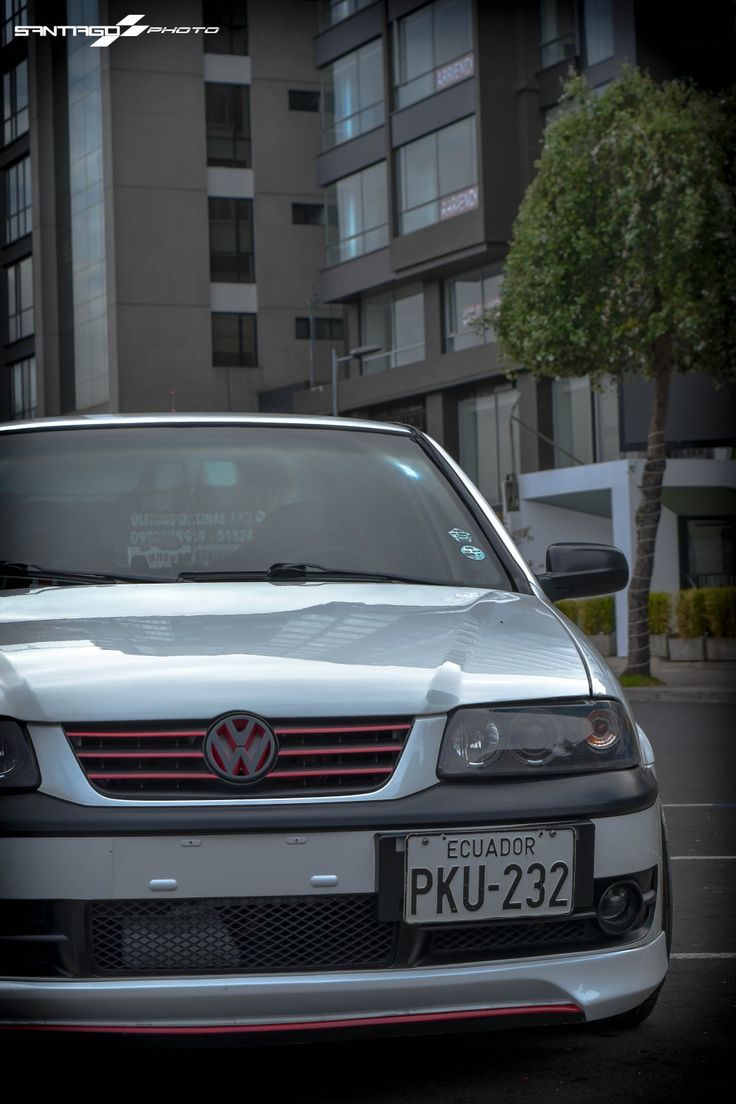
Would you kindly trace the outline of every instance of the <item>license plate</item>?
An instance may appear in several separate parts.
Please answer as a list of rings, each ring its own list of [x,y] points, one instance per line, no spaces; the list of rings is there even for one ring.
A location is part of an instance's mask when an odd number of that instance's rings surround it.
[[[467,832],[426,833],[408,836],[406,843],[404,918],[407,923],[415,924],[566,915],[572,911],[573,897],[575,829],[546,827],[525,829]]]

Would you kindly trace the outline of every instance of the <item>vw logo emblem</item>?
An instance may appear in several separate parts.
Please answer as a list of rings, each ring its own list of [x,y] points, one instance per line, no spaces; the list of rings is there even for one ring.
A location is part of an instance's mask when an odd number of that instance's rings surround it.
[[[213,723],[207,733],[203,747],[204,757],[210,769],[230,783],[251,783],[265,776],[272,768],[278,755],[279,747],[276,735],[267,723],[254,715],[243,713],[233,713],[220,718]]]

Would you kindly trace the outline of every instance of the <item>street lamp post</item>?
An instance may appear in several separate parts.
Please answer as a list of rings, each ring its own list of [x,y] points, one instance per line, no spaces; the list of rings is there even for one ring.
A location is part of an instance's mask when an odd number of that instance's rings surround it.
[[[364,357],[374,353],[380,352],[382,346],[376,345],[364,345],[353,348],[346,356],[338,357],[336,349],[333,347],[331,351],[331,372],[332,394],[332,416],[337,417],[339,412],[338,395],[338,364],[356,359],[360,360]]]

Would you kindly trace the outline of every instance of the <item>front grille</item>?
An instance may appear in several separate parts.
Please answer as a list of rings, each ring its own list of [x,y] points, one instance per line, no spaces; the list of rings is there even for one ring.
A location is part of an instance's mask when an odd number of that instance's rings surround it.
[[[374,895],[354,895],[193,899],[178,901],[105,901],[92,903],[88,909],[92,964],[95,974],[150,974],[247,973],[380,967],[390,965],[394,955],[396,924],[378,921]]]
[[[78,760],[91,784],[100,792],[113,796],[189,798],[285,797],[289,796],[368,792],[385,784],[391,777],[411,727],[410,719],[367,719],[270,722],[279,740],[280,752],[272,772],[259,781],[247,785],[228,783],[210,770],[203,754],[203,744],[210,722],[180,722],[109,724],[67,724],[64,729]]]

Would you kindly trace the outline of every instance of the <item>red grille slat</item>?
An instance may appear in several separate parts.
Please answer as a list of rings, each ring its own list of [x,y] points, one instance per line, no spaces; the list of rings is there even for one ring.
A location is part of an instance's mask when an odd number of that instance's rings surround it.
[[[350,726],[311,728],[306,727],[294,728],[283,728],[277,727],[273,729],[277,735],[291,735],[316,733],[323,734],[350,733],[386,731],[408,731],[411,726],[408,724],[404,725]]]
[[[314,748],[308,747],[281,749],[279,759],[283,757],[349,754],[398,754],[402,749],[400,745],[362,745],[358,746],[336,746],[331,748],[325,747]]]
[[[80,731],[67,728],[66,733],[68,737],[73,738],[145,739],[152,738],[172,739],[177,738],[205,738],[206,728],[194,730],[180,731],[117,731],[113,730],[87,731]]]
[[[150,722],[110,724],[70,724],[64,728],[75,756],[90,782],[103,792],[116,796],[189,798],[243,798],[365,792],[386,784],[394,771],[412,724],[403,718],[394,722],[347,720],[343,723],[330,719],[323,722],[272,722],[272,726],[279,739],[280,747],[275,769],[253,784],[240,786],[227,782],[210,770],[202,751],[210,723],[197,721],[154,727]]]
[[[179,759],[196,759],[201,761],[203,757],[201,751],[172,750],[152,751],[109,751],[105,749],[99,749],[95,751],[77,751],[78,759],[158,759],[172,758]]]
[[[89,779],[124,779],[128,780],[149,779],[175,779],[179,781],[189,779],[209,779],[214,776],[209,772],[204,773],[196,772],[162,772],[150,771],[128,772],[99,772],[95,771],[88,774]],[[272,771],[268,777],[283,779],[292,779],[341,775],[367,775],[393,773],[392,768],[376,767],[361,769],[318,769],[306,771],[296,771],[284,772]]]
[[[272,771],[269,777],[286,779],[293,778],[321,777],[328,776],[387,774],[393,774],[393,767],[374,766],[363,768],[320,768],[301,771]]]
[[[114,779],[123,780],[143,780],[164,779],[180,781],[190,779],[210,779],[212,776],[210,772],[164,772],[148,771],[126,772],[106,772],[90,771],[87,776],[91,780]]]

